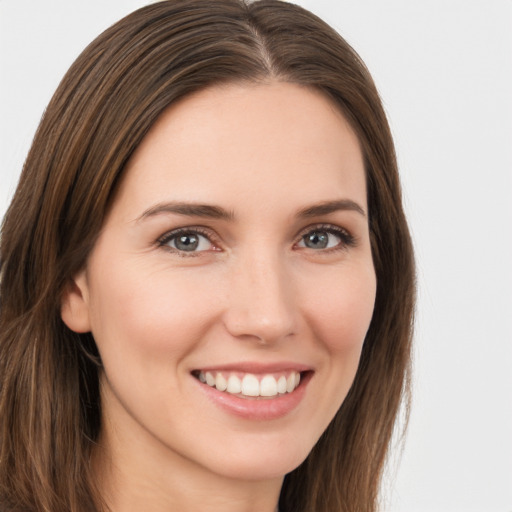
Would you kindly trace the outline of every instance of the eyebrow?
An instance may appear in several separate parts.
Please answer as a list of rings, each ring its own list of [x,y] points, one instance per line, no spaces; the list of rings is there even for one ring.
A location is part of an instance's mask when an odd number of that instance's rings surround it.
[[[354,211],[366,218],[366,214],[363,208],[357,203],[351,200],[345,199],[340,200],[326,201],[300,210],[298,213],[298,218],[308,218],[330,214],[339,211]]]
[[[233,221],[235,217],[234,213],[218,206],[198,203],[170,202],[164,202],[151,207],[143,212],[135,221],[138,222],[157,215],[169,213],[193,217],[207,218]],[[330,214],[339,211],[354,211],[366,217],[364,209],[357,203],[351,200],[346,199],[327,201],[298,210],[297,218],[310,218]]]
[[[141,216],[137,218],[137,222],[141,221],[153,216],[166,213],[176,214],[186,216],[217,219],[224,220],[234,220],[234,214],[220,207],[212,205],[192,203],[174,202],[167,202],[158,204],[144,211]]]

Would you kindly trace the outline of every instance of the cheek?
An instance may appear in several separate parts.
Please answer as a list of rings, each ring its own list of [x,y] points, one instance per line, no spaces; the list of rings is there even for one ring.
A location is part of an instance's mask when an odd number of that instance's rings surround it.
[[[170,356],[186,353],[208,328],[214,316],[215,292],[209,284],[212,280],[204,279],[200,276],[191,279],[190,273],[154,267],[148,269],[133,263],[129,264],[112,266],[105,271],[92,285],[93,299],[91,306],[93,332],[100,350],[118,349],[116,357],[123,357],[123,353],[144,352],[145,357],[159,359],[164,351]]]
[[[314,326],[316,336],[333,356],[340,354],[348,356],[353,353],[357,360],[373,314],[376,290],[376,281],[373,266],[358,268],[352,268],[343,272],[338,279],[333,279],[332,275],[323,281],[323,287],[317,280],[315,292],[309,292],[304,300],[310,321],[310,325]]]
[[[315,280],[317,285],[313,288],[309,286],[309,292],[303,296],[304,310],[316,344],[317,352],[324,355],[318,376],[321,392],[315,399],[315,406],[318,413],[316,417],[316,435],[320,435],[332,420],[344,401],[354,380],[359,364],[362,347],[373,315],[376,287],[376,280],[372,265],[344,267],[341,272],[322,277],[317,275]]]

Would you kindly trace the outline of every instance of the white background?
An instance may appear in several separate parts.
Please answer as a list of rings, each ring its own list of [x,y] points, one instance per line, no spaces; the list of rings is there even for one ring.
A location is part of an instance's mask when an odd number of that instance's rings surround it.
[[[303,0],[298,2],[328,21],[356,48],[371,70],[382,95],[396,141],[407,207],[417,252],[420,291],[416,341],[414,405],[408,436],[399,469],[390,469],[385,485],[385,512],[512,512],[512,81],[512,0]],[[147,2],[143,0],[0,0],[0,217],[4,214],[41,113],[65,71],[86,44],[117,19]]]

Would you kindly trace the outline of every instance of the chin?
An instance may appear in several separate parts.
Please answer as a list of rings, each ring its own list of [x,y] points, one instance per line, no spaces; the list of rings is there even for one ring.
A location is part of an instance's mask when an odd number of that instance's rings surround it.
[[[314,445],[311,441],[304,440],[301,442],[298,435],[289,432],[284,439],[263,439],[244,442],[245,446],[237,447],[237,443],[230,443],[226,441],[220,448],[230,447],[228,452],[220,453],[210,453],[211,458],[206,463],[214,472],[227,478],[251,481],[262,481],[282,478],[288,473],[294,470],[306,459]]]

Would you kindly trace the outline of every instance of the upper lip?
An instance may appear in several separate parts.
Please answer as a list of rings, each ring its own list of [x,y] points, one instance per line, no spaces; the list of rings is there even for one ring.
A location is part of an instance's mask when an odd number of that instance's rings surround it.
[[[239,362],[216,365],[203,366],[195,369],[194,371],[202,371],[221,372],[219,371],[249,373],[256,374],[275,373],[279,372],[292,371],[302,372],[314,370],[311,366],[293,362],[285,361],[280,362],[269,363],[253,362]]]

